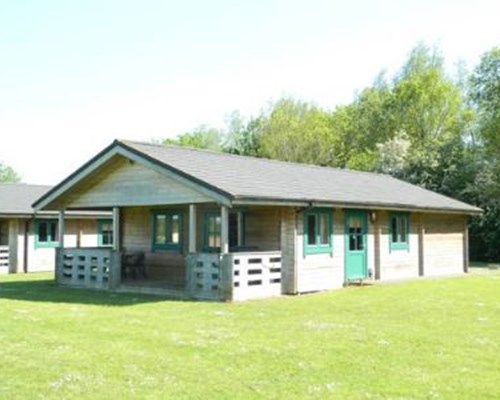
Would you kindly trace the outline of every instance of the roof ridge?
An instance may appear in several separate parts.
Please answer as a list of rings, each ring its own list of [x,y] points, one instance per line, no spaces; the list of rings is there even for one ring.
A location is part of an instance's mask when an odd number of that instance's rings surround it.
[[[276,164],[286,164],[288,165],[305,167],[313,169],[329,170],[333,170],[346,173],[357,174],[362,174],[370,176],[377,175],[375,176],[390,177],[397,180],[401,180],[383,173],[350,169],[337,167],[327,166],[297,162],[273,159],[254,156],[236,154],[223,152],[210,149],[202,149],[193,147],[170,144],[165,144],[150,142],[151,143],[132,140],[116,140],[119,142],[124,144],[131,143],[135,144],[161,148],[172,148],[181,150],[213,154],[233,158],[243,158]]]

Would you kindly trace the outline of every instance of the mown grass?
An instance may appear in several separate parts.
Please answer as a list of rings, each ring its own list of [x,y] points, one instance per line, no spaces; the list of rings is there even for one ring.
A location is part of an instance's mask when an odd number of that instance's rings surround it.
[[[500,397],[500,271],[492,271],[487,274],[457,278],[413,281],[399,284],[358,287],[299,297],[287,297],[235,304],[171,301],[156,297],[67,289],[55,286],[48,275],[8,276],[0,277],[0,398],[16,399],[75,398],[109,399],[142,398],[148,399],[179,398],[201,399],[270,398],[337,398],[341,399],[412,398],[486,399]]]

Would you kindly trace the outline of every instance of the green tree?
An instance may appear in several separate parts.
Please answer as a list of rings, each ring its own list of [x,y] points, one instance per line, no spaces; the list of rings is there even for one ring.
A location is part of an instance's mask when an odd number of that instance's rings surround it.
[[[21,179],[20,175],[11,167],[0,162],[0,182],[11,183],[19,182]]]
[[[470,80],[470,95],[473,102],[477,108],[479,116],[478,127],[480,137],[484,140],[491,155],[497,158],[500,153],[500,47],[496,47],[483,55],[478,66],[475,69]]]
[[[332,132],[331,125],[331,119],[329,113],[311,104],[290,98],[283,98],[272,105],[267,113],[262,115],[259,123],[261,131],[260,138],[260,156],[288,161],[325,165],[332,165],[333,157],[331,136]]]
[[[226,141],[224,145],[224,151],[235,154],[253,156],[260,156],[260,140],[265,119],[263,116],[251,117],[247,123],[238,111],[232,112],[226,122]]]
[[[194,130],[180,135],[174,139],[168,138],[163,140],[162,143],[166,145],[177,145],[187,147],[212,150],[217,151],[221,151],[223,147],[224,135],[220,130],[203,125]]]

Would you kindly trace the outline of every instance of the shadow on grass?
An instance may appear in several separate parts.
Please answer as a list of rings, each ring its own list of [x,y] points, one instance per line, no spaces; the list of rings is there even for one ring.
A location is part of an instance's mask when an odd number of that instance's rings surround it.
[[[105,291],[63,287],[58,285],[51,279],[44,279],[42,280],[18,281],[9,281],[0,283],[0,299],[4,299],[28,301],[39,302],[91,304],[99,305],[110,306],[127,306],[145,303],[152,303],[172,300],[164,297],[144,294],[134,294],[116,293]]]

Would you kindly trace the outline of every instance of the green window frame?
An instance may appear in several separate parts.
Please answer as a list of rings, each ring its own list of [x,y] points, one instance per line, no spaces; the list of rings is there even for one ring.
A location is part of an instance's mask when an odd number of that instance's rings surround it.
[[[221,248],[221,227],[222,221],[221,214],[217,212],[208,212],[204,213],[203,220],[203,251],[208,252],[220,252]]]
[[[59,246],[58,235],[58,220],[54,219],[35,219],[35,248],[54,248]]]
[[[164,250],[173,251],[180,251],[182,247],[183,225],[183,214],[179,211],[154,211],[153,216],[152,251],[159,251]]]
[[[410,224],[410,217],[409,213],[391,213],[389,220],[389,234],[390,250],[409,250]]]
[[[113,228],[113,219],[99,219],[98,222],[98,246],[103,247],[109,247],[113,246],[114,241]]]
[[[333,253],[333,209],[314,208],[304,212],[304,255],[329,253]]]

